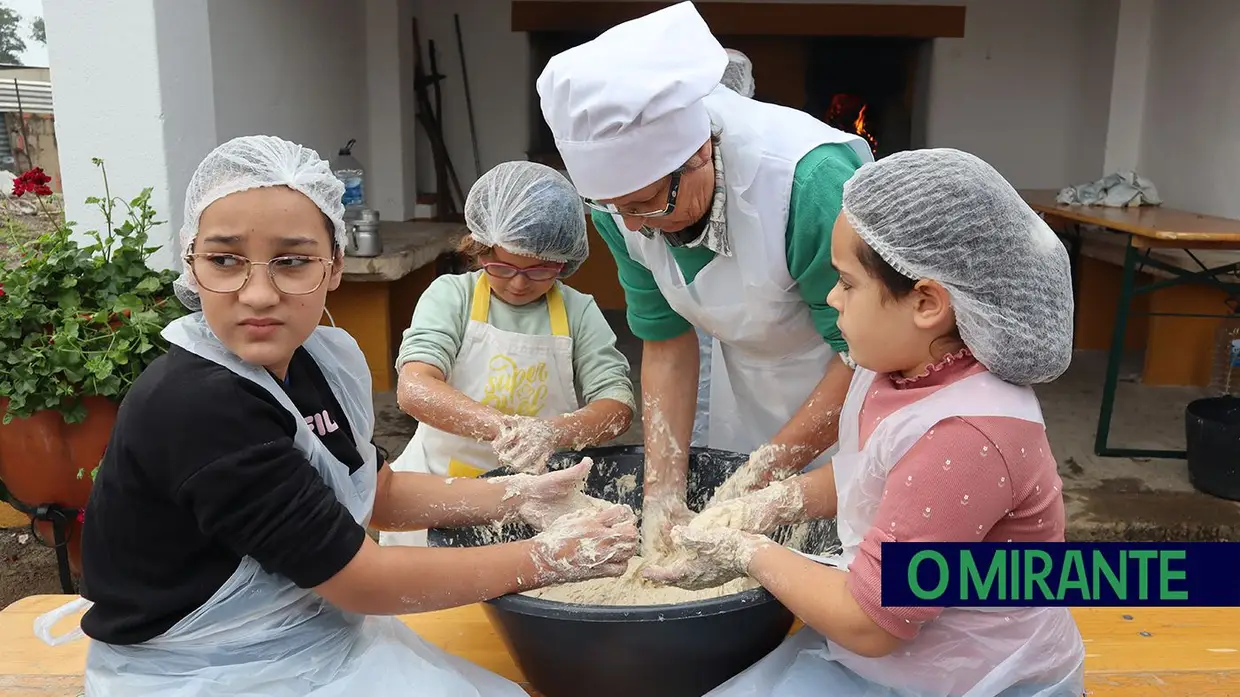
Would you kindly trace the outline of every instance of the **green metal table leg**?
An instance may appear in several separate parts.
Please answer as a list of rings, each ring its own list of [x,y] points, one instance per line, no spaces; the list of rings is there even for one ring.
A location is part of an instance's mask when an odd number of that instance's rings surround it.
[[[1113,448],[1108,446],[1109,432],[1113,414],[1115,397],[1126,338],[1127,327],[1134,291],[1136,268],[1139,254],[1131,235],[1127,235],[1125,255],[1120,294],[1111,344],[1108,353],[1108,360],[1094,448],[1096,455],[1107,457],[1136,457],[1183,459],[1187,456],[1184,450],[1160,450]]]
[[[1102,456],[1106,455],[1109,432],[1112,416],[1120,366],[1125,343],[1128,319],[1134,282],[1137,251],[1133,245],[1131,234],[1127,237],[1119,301],[1113,331],[1113,336],[1109,349],[1107,366],[1095,443],[1095,454]]]

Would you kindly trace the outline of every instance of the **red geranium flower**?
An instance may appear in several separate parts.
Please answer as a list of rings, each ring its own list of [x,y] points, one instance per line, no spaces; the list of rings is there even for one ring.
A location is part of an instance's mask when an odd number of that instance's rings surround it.
[[[19,197],[26,193],[32,193],[38,196],[50,196],[54,191],[47,185],[53,180],[39,166],[22,174],[14,180],[12,196]]]

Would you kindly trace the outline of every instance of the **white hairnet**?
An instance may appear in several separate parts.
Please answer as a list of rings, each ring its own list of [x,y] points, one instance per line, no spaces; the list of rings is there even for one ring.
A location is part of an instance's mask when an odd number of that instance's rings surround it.
[[[559,276],[565,278],[575,272],[588,257],[588,245],[582,200],[571,182],[557,170],[535,162],[514,161],[499,164],[481,176],[471,188],[464,206],[465,222],[473,237],[482,244],[503,249],[511,253],[565,264]]]
[[[733,49],[727,49],[728,63],[720,83],[745,97],[752,98],[755,93],[755,83],[752,72],[752,62],[743,52]]]
[[[993,167],[973,155],[952,149],[924,149],[897,153],[861,167],[843,187],[843,212],[860,237],[895,270],[909,278],[935,280],[950,293],[961,338],[986,368],[1005,381],[1020,385],[1051,381],[1063,373],[1070,363],[1073,343],[1073,296],[1068,253],[1055,234]]]
[[[218,146],[206,156],[196,169],[187,188],[185,200],[185,219],[180,231],[180,247],[182,254],[189,250],[198,232],[198,224],[204,210],[212,203],[231,194],[262,187],[285,186],[304,194],[329,218],[333,226],[335,244],[339,250],[345,247],[344,209],[342,201],[344,186],[315,150],[272,136],[255,135],[235,138]],[[192,310],[200,309],[197,286],[187,265],[175,285],[176,293],[181,302]]]

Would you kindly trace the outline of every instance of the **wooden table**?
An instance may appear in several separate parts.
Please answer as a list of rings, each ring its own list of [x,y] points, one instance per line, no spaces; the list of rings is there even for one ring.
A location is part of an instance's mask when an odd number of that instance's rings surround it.
[[[1240,284],[1224,278],[1240,270],[1240,262],[1209,266],[1193,255],[1193,250],[1240,251],[1240,220],[1208,216],[1160,206],[1124,208],[1061,204],[1056,201],[1057,190],[1027,190],[1019,193],[1052,226],[1068,236],[1072,259],[1074,288],[1078,282],[1076,275],[1079,265],[1082,225],[1092,226],[1124,237],[1123,271],[1116,318],[1109,348],[1106,374],[1095,442],[1095,453],[1100,456],[1117,457],[1186,458],[1184,450],[1160,450],[1111,447],[1108,443],[1120,366],[1133,298],[1163,289],[1188,284],[1208,284],[1226,291],[1233,304],[1240,300]],[[1198,270],[1190,270],[1151,256],[1157,250],[1179,251],[1191,259]],[[1145,269],[1156,269],[1168,278],[1137,285],[1137,274]],[[1228,317],[1224,314],[1157,312],[1149,315],[1184,317]]]
[[[1086,686],[1090,697],[1220,697],[1240,694],[1240,615],[1240,608],[1167,608],[1147,609],[1093,608],[1073,610],[1086,646]],[[66,602],[71,596],[34,596],[18,601],[0,613],[0,697],[75,697],[81,693],[86,647],[85,640],[54,647],[46,646],[31,633],[35,617]],[[524,678],[477,604],[459,608],[404,617],[405,622],[428,641],[520,684]],[[61,625],[73,626],[68,618]]]

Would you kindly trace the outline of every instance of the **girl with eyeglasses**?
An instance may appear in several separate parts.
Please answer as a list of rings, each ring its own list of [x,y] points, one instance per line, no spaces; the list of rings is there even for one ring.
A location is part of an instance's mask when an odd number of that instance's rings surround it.
[[[459,606],[547,585],[621,574],[638,546],[633,511],[619,505],[580,509],[588,463],[552,473],[455,482],[428,474],[394,473],[372,442],[375,424],[370,372],[356,341],[341,329],[321,325],[327,293],[340,284],[343,241],[343,186],[315,151],[272,136],[245,136],[219,145],[197,168],[188,187],[181,237],[185,266],[176,294],[193,312],[163,329],[171,348],[140,375],[123,403],[85,513],[82,597],[48,614],[47,625],[86,606],[79,629],[90,638],[84,694],[171,697],[194,695],[384,695],[522,697],[526,693],[512,681],[447,653],[423,640],[394,615]],[[504,520],[522,521],[541,531],[529,540],[472,548],[380,547],[368,530],[401,530],[480,525]]]
[[[414,437],[392,466],[396,471],[419,471],[454,477],[474,477],[502,465],[530,474],[544,471],[549,457],[558,450],[577,450],[609,441],[625,432],[632,422],[635,405],[628,361],[616,346],[616,336],[591,296],[579,292],[563,283],[588,257],[584,207],[572,184],[556,170],[540,164],[522,161],[502,163],[483,175],[470,190],[464,207],[468,233],[459,248],[477,268],[465,274],[438,277],[420,298],[397,355],[399,407],[420,422]],[[424,532],[383,533],[381,544],[424,544]]]

